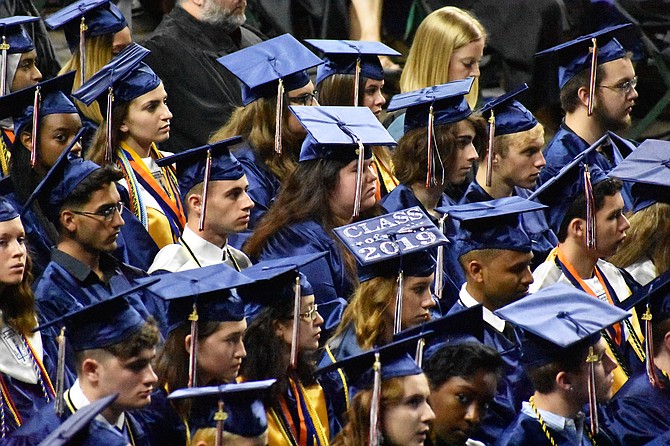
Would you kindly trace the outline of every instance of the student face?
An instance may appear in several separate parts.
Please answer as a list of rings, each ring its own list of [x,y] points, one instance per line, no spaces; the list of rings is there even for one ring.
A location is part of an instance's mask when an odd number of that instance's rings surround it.
[[[433,423],[433,429],[436,437],[448,445],[459,446],[464,445],[467,439],[471,437],[477,429],[489,405],[496,393],[498,379],[495,374],[480,369],[470,377],[452,377],[431,392],[429,400],[436,417]]]
[[[624,202],[620,192],[610,196],[605,196],[604,203],[601,209],[596,212],[596,242],[598,255],[602,258],[612,256],[623,242],[626,236],[626,230],[631,226],[623,213]]]
[[[254,203],[247,193],[248,187],[248,183],[246,176],[242,176],[239,180],[231,180],[213,181],[209,183],[209,188],[207,198],[207,202],[205,226],[205,231],[212,234],[217,239],[222,239],[219,241],[224,242],[228,234],[240,232],[247,229],[250,216],[250,211],[253,207]],[[202,206],[199,211],[202,212]]]
[[[329,198],[330,209],[339,217],[346,221],[350,220],[353,212],[355,198],[356,184],[357,160],[353,160],[339,171],[337,184]],[[376,201],[375,197],[377,176],[371,158],[364,161],[360,210],[364,211],[372,207]]]
[[[308,295],[301,298],[300,314],[299,341],[298,351],[303,352],[312,352],[318,349],[321,330],[321,326],[324,322],[324,320],[315,308],[315,300],[314,295]],[[280,322],[278,335],[290,346],[292,342],[292,338],[293,320]]]
[[[144,349],[139,355],[126,359],[122,359],[110,354],[106,355],[105,359],[99,361],[98,374],[99,383],[101,387],[99,395],[104,396],[118,392],[119,396],[113,405],[122,410],[127,410],[145,407],[151,402],[151,395],[153,388],[157,381],[157,377],[152,369],[151,362],[156,354],[155,349]]]
[[[456,148],[453,161],[444,166],[447,173],[446,183],[457,185],[461,184],[465,181],[467,176],[471,169],[474,162],[477,158],[477,153],[473,143],[475,132],[473,125],[467,121],[461,121],[456,124],[455,135],[456,133]]]
[[[36,167],[39,173],[43,175],[52,167],[65,148],[70,144],[75,136],[82,126],[81,119],[77,113],[71,114],[51,114],[43,117],[40,122],[39,126],[37,162]],[[76,154],[81,153],[81,146],[77,142],[71,151]],[[27,148],[31,148],[29,143]]]
[[[130,102],[127,114],[120,127],[122,135],[122,139],[134,149],[143,152],[149,149],[153,142],[158,143],[166,141],[170,136],[170,121],[173,116],[167,105],[167,94],[161,82],[157,88],[134,99]]]
[[[247,327],[246,320],[238,321],[221,322],[215,332],[203,339],[198,341],[198,351],[197,356],[199,375],[199,381],[201,385],[207,385],[213,381],[220,383],[235,382],[242,360],[247,355],[243,342],[244,333]],[[190,349],[190,335],[185,339],[186,349]]]
[[[420,324],[430,319],[430,311],[436,304],[430,289],[434,279],[434,273],[427,277],[405,276],[403,282],[402,313],[402,329],[407,329]],[[393,321],[395,316],[395,295],[390,297],[390,304],[387,308],[386,312],[388,320]]]
[[[298,89],[292,90],[287,93],[289,105],[294,106],[313,106],[318,104],[314,96],[315,89],[313,84],[310,80],[305,86]],[[288,111],[287,125],[290,131],[299,138],[304,138],[307,134],[307,132],[297,119],[293,113]]]
[[[517,133],[512,135],[508,138],[507,151],[506,156],[494,155],[494,165],[501,180],[512,187],[517,186],[522,188],[531,189],[535,187],[541,170],[546,164],[542,151],[544,144],[544,139],[543,134],[538,134],[534,137],[531,136],[532,129],[526,131]]]
[[[25,233],[23,226],[19,217],[0,223],[0,288],[9,285],[16,285],[20,284],[24,276],[26,264],[26,256]]]
[[[488,303],[492,308],[488,309],[498,309],[521,298],[527,294],[529,286],[533,281],[533,277],[530,270],[530,263],[533,257],[533,253],[527,253],[508,250],[499,250],[498,255],[483,263],[481,269],[481,279],[484,292]]]
[[[602,65],[604,74],[598,81],[598,87],[596,91],[593,116],[605,130],[618,131],[626,128],[631,125],[631,119],[630,114],[638,96],[637,92],[634,87],[628,91],[615,87],[624,85],[635,77],[635,71],[629,58],[623,58],[608,62]]]
[[[386,407],[382,414],[382,431],[386,443],[398,446],[422,446],[427,438],[430,423],[436,418],[427,401],[430,394],[428,383],[424,374],[403,377],[403,394],[400,402]]]
[[[114,56],[120,53],[124,49],[132,43],[132,37],[130,29],[127,26],[120,31],[114,34],[112,44],[112,55]]]
[[[596,400],[599,403],[606,403],[612,397],[612,387],[614,380],[613,372],[617,365],[614,359],[607,353],[605,341],[601,338],[593,347],[595,356],[599,359],[595,364],[595,378]],[[584,404],[588,403],[588,381],[590,369],[587,363],[581,369],[579,373],[575,375],[573,388],[576,396]]]
[[[14,92],[35,85],[42,80],[42,75],[36,65],[37,59],[37,54],[35,49],[22,54],[15,74],[11,86],[11,91]]]
[[[117,248],[117,238],[124,221],[119,212],[115,211],[111,215],[111,219],[107,220],[101,215],[84,215],[72,213],[69,217],[71,221],[67,222],[66,229],[75,234],[74,238],[81,248],[89,252],[98,253],[106,252],[111,253]],[[110,183],[93,193],[88,203],[75,211],[92,212],[100,212],[118,204],[121,198],[114,183]],[[61,221],[68,218],[64,214],[70,211],[66,210],[61,214]]]
[[[483,58],[484,43],[484,39],[478,39],[454,51],[449,62],[448,75],[448,81],[453,81],[467,78],[468,77],[478,77],[480,74],[479,67],[482,56]]]
[[[363,104],[361,105],[368,107],[377,117],[381,113],[383,105],[387,102],[383,94],[384,80],[367,79],[364,87]]]

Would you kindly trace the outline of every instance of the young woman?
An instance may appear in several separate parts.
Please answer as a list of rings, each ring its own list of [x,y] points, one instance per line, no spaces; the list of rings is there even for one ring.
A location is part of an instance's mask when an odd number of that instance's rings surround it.
[[[149,51],[135,44],[130,46],[95,75],[73,95],[88,105],[96,99],[106,114],[108,106],[112,107],[110,123],[105,119],[98,129],[92,146],[86,157],[101,165],[111,162],[117,164],[125,176],[120,183],[127,190],[129,207],[148,232],[158,248],[177,242],[185,223],[185,217],[179,195],[178,184],[173,167],[159,167],[155,161],[165,155],[157,149],[157,144],[167,140],[170,135],[170,122],[172,115],[167,105],[167,94],[160,79],[141,59],[147,55]],[[112,87],[114,100],[108,105],[108,89]]]
[[[2,386],[0,410],[1,427],[0,432],[2,438],[19,427],[42,407],[55,400],[55,392],[47,370],[55,371],[55,365],[43,351],[41,334],[33,331],[37,325],[37,317],[34,298],[30,285],[32,280],[30,271],[31,263],[25,243],[26,235],[18,214],[8,201],[0,197],[0,309],[2,316],[2,326],[1,331],[4,342],[0,344],[0,382]]]

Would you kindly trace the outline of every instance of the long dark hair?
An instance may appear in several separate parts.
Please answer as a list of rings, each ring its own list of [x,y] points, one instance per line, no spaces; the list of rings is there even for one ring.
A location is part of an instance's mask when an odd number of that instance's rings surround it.
[[[33,278],[31,273],[32,263],[29,253],[27,251],[26,256],[26,261],[23,278],[19,284],[13,285],[7,285],[2,292],[0,300],[0,310],[5,321],[9,325],[22,335],[29,336],[32,334],[32,330],[37,327],[37,316],[35,306],[35,298],[31,286]]]

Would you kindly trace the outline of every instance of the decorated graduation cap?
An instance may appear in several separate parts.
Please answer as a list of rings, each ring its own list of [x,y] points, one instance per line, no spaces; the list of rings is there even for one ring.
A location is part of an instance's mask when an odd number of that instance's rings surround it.
[[[12,220],[20,216],[19,214],[10,202],[0,195],[0,222],[4,222]]]
[[[113,105],[127,103],[140,96],[154,90],[159,86],[161,81],[151,68],[141,61],[151,52],[137,43],[132,43],[105,65],[72,95],[88,106],[96,99],[104,114],[107,125],[107,147],[105,158],[107,162],[111,162],[112,158],[111,136],[112,114]]]
[[[527,369],[533,370],[544,365],[564,359],[569,356],[577,354],[584,349],[589,349],[586,361],[590,368],[589,379],[589,396],[592,434],[598,433],[598,423],[595,396],[595,365],[599,360],[593,349],[594,344],[600,339],[602,330],[629,317],[628,312],[593,297],[579,289],[567,284],[558,283],[542,289],[502,308],[495,311],[496,315],[514,324],[524,330],[524,338],[522,342],[522,362]]]
[[[389,111],[406,108],[404,129],[405,133],[413,129],[426,128],[428,133],[428,160],[426,184],[426,188],[438,184],[437,169],[443,170],[439,180],[443,185],[444,179],[444,170],[442,162],[439,158],[439,153],[436,149],[436,142],[434,134],[434,125],[451,124],[465,119],[473,113],[465,98],[472,87],[475,78],[471,77],[394,96],[391,100],[388,107]]]
[[[372,400],[370,412],[370,423],[369,446],[377,446],[381,444],[381,432],[379,428],[381,396],[383,382],[393,378],[401,378],[407,376],[419,375],[423,373],[421,369],[410,354],[414,352],[417,340],[422,336],[426,336],[427,333],[403,339],[344,359],[321,368],[314,373],[318,375],[327,373],[341,368],[355,389],[372,389]]]
[[[363,282],[379,276],[397,275],[397,289],[395,303],[395,312],[393,332],[398,333],[401,329],[402,316],[403,284],[405,276],[426,277],[435,272],[435,262],[428,250],[447,243],[447,239],[419,207],[414,207],[336,228],[334,232],[356,259],[359,265],[359,280]]]
[[[65,446],[73,444],[79,433],[85,430],[93,420],[116,400],[119,394],[112,394],[97,400],[77,410],[45,438],[40,442],[38,446]],[[122,434],[115,430],[111,430],[105,431],[95,431],[96,440],[103,440],[105,444],[110,445],[121,444],[114,441],[123,438]],[[109,432],[110,438],[106,438]]]
[[[194,432],[199,429],[215,426],[217,430],[215,445],[221,445],[223,430],[244,437],[256,437],[263,434],[267,429],[267,418],[265,409],[261,399],[263,394],[267,392],[277,379],[268,379],[268,380],[226,384],[215,386],[186,388],[177,390],[167,395],[170,400],[185,398],[204,399],[208,401],[216,397],[217,402],[216,409],[212,411],[208,419],[198,420],[189,420],[191,432]]]
[[[609,176],[634,183],[631,190],[633,197],[633,211],[637,212],[657,202],[670,203],[670,142],[661,140],[647,139],[639,146],[625,159],[609,172]]]
[[[222,57],[217,60],[242,82],[242,101],[245,106],[260,98],[269,98],[275,96],[277,100],[275,142],[275,151],[281,155],[281,124],[282,120],[284,92],[299,89],[308,84],[310,80],[305,70],[323,63],[320,59],[297,40],[288,33],[240,50]]]
[[[545,168],[548,179],[529,196],[529,200],[538,200],[549,207],[546,213],[547,223],[554,232],[558,233],[562,222],[574,201],[578,196],[583,195],[586,201],[586,246],[591,249],[596,249],[596,222],[595,218],[596,210],[595,199],[593,193],[593,185],[597,184],[607,178],[606,174],[596,165],[591,163],[595,150],[608,141],[609,135],[605,134],[593,144],[579,154],[569,163],[558,170],[553,166],[546,166]]]
[[[354,75],[354,96],[352,105],[358,106],[359,82],[360,76],[380,81],[384,79],[384,71],[378,56],[401,56],[399,52],[380,42],[368,41],[340,40],[314,39],[307,39],[306,42],[312,45],[324,53],[324,64],[318,67],[316,81],[317,85],[330,76],[337,74]]]
[[[508,250],[522,252],[530,252],[532,248],[532,241],[521,226],[518,214],[545,209],[544,205],[516,196],[487,201],[476,202],[460,205],[441,207],[435,210],[446,214],[450,218],[460,222],[458,233],[454,237],[455,249],[459,258],[470,251],[488,249]]]
[[[353,216],[357,217],[359,213],[362,194],[364,166],[364,160],[372,157],[372,146],[396,146],[396,142],[368,107],[343,107],[339,106],[297,107],[290,106],[290,110],[307,131],[308,134],[302,144],[299,161],[306,161],[314,159],[324,159],[337,160],[349,162],[357,159],[356,188]]]
[[[181,199],[185,206],[187,195],[192,188],[200,183],[204,183],[202,195],[202,208],[198,229],[203,232],[206,213],[206,206],[210,181],[238,180],[245,174],[241,165],[229,150],[230,146],[240,143],[243,138],[236,136],[231,138],[184,151],[171,156],[162,158],[156,161],[159,166],[163,167],[176,163],[177,175]]]
[[[305,275],[299,272],[300,268],[325,256],[326,252],[315,253],[263,261],[243,270],[243,274],[253,279],[254,283],[237,290],[246,302],[252,302],[264,306],[284,306],[286,302],[293,302],[293,326],[290,356],[290,366],[293,368],[297,367],[299,330],[301,300],[302,296],[307,296],[315,294]]]
[[[12,93],[0,99],[0,118],[12,117],[14,126],[14,133],[17,138],[28,125],[32,125],[31,165],[34,166],[37,159],[37,144],[40,119],[50,114],[75,114],[79,112],[70,98],[70,94],[74,80],[75,72],[71,71],[65,74]]]
[[[13,16],[0,19],[0,31],[2,34],[2,42],[0,42],[0,96],[5,94],[7,88],[8,54],[20,54],[28,52],[35,49],[34,42],[24,29],[23,25],[38,21],[40,17],[26,16]]]
[[[489,123],[489,135],[487,153],[487,159],[486,184],[489,188],[491,184],[494,140],[495,136],[499,136],[523,132],[534,128],[538,123],[537,119],[517,100],[518,96],[529,88],[525,83],[517,88],[494,99],[483,106],[479,112]]]
[[[463,309],[450,314],[402,331],[394,335],[394,341],[399,341],[407,338],[420,336],[417,341],[415,361],[418,366],[422,368],[424,359],[428,360],[440,347],[447,344],[452,345],[470,341],[483,342],[484,330],[483,312],[481,304],[472,307]]]
[[[167,318],[168,334],[180,327],[190,323],[191,329],[191,342],[189,360],[189,374],[188,387],[196,386],[198,322],[219,322],[240,321],[244,319],[244,305],[240,298],[229,290],[250,283],[254,281],[224,263],[215,265],[159,275],[160,281],[149,285],[147,289],[168,302]],[[153,277],[138,279],[138,283],[152,282]]]
[[[633,33],[633,27],[631,23],[608,27],[577,38],[573,40],[536,53],[535,57],[550,57],[558,67],[559,88],[562,89],[568,81],[584,70],[590,69],[590,76],[588,106],[588,115],[592,115],[593,100],[597,83],[596,74],[598,65],[622,58],[626,55],[626,51],[620,42],[628,43]]]
[[[64,402],[63,397],[66,337],[71,348],[76,352],[106,348],[120,343],[132,336],[145,324],[144,318],[129,302],[126,297],[154,282],[147,281],[128,288],[104,300],[98,301],[84,307],[80,307],[60,317],[44,323],[37,327],[35,331],[53,327],[60,331],[57,339],[58,345],[58,360],[56,384],[56,397],[55,408],[56,412],[60,417],[64,410]],[[152,277],[153,281],[159,280]]]

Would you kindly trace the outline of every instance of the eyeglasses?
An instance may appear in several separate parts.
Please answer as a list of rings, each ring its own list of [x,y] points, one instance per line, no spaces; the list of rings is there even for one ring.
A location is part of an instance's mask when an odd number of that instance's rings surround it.
[[[307,312],[299,314],[301,318],[313,321],[317,319],[318,313],[317,309],[318,305],[314,304]]]
[[[295,105],[310,106],[315,104],[318,105],[317,96],[318,92],[315,90],[311,93],[306,93],[302,95],[294,97],[288,97],[290,103]]]
[[[95,217],[103,217],[104,221],[109,222],[114,218],[115,212],[121,213],[124,206],[122,202],[118,202],[118,203],[110,205],[97,212],[90,212],[71,210],[74,214]]]
[[[614,86],[598,85],[598,87],[606,88],[612,90],[621,92],[625,94],[629,94],[631,92],[636,88],[638,81],[638,76],[635,76],[630,80]]]

